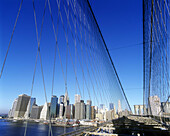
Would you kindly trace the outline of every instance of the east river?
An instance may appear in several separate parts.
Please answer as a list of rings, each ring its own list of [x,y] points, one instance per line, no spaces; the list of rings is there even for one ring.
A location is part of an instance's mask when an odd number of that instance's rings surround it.
[[[24,134],[26,123],[9,122],[5,120],[1,119],[3,120],[0,120],[0,136],[24,136]],[[27,132],[27,136],[48,136],[48,132],[49,128],[48,125],[37,123],[28,123]],[[74,131],[78,129],[80,129],[80,127],[71,127],[65,128],[67,127],[60,127],[52,126],[52,131],[54,136],[62,134],[68,132]]]

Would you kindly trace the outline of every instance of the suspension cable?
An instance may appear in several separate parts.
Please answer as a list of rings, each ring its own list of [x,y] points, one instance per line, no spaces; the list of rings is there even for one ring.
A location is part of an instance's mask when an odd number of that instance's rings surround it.
[[[30,103],[31,105],[31,100],[33,89],[35,77],[37,63],[38,57],[38,53],[40,53],[40,44],[42,32],[44,20],[46,7],[47,0],[45,1],[45,5],[43,15],[42,24],[41,22],[41,27],[40,36],[38,40],[38,33],[36,20],[36,16],[35,9],[34,0],[33,1],[33,3],[34,17],[36,29],[37,39],[38,44],[38,48],[37,52],[35,65],[34,70],[32,83],[31,92],[30,99]],[[24,133],[24,136],[26,136],[28,123],[28,118],[30,115],[30,113],[29,113],[28,114],[26,122],[26,125]],[[47,104],[47,97],[45,92],[45,96],[46,102]],[[29,111],[30,112],[31,109],[29,109]],[[28,107],[31,108],[31,107],[32,106]]]
[[[0,78],[2,77],[3,70],[5,65],[8,54],[10,47],[13,37],[14,33],[17,23],[21,9],[23,2],[23,0],[21,0],[20,6],[18,12],[15,22],[12,33],[10,39],[8,46],[7,52],[6,53],[5,58],[3,62],[3,65],[1,69]]]

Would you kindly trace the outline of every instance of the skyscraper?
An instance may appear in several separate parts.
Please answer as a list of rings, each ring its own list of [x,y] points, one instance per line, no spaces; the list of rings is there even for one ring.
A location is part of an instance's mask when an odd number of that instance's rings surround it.
[[[95,112],[98,113],[98,106],[94,106]]]
[[[162,113],[160,112],[161,110],[161,105],[160,98],[156,95],[154,96],[150,96],[149,99],[150,108],[147,110],[149,110],[149,114],[156,116]]]
[[[64,106],[65,106],[69,105],[69,101],[68,92],[66,91],[64,98]]]
[[[100,104],[100,109],[104,110],[104,104]]]
[[[45,103],[41,111],[40,115],[40,119],[46,120],[49,119],[49,113],[50,103]]]
[[[8,116],[9,118],[13,118],[14,116],[14,112],[15,112],[18,100],[18,98],[14,100],[12,108],[9,113]]]
[[[87,103],[86,108],[86,119],[91,119],[91,105],[88,105]]]
[[[113,103],[109,103],[109,110],[113,110],[114,108],[114,104]]]
[[[170,102],[162,102],[161,105],[161,109],[162,107],[163,111],[165,114],[170,113]]]
[[[60,104],[58,102],[56,112],[56,117],[60,117],[59,116]]]
[[[110,120],[114,119],[114,110],[110,110],[106,112],[106,120]]]
[[[66,118],[67,108],[68,104],[69,106],[69,101],[68,92],[66,90],[64,98],[64,118]]]
[[[30,116],[31,119],[39,119],[40,118],[40,114],[43,107],[44,106],[33,105],[32,108]]]
[[[57,111],[58,99],[54,94],[51,98],[50,112],[50,114],[51,118],[55,118],[56,116]]]
[[[80,119],[80,111],[81,109],[80,102],[76,102],[75,105],[75,119]]]
[[[32,111],[32,106],[36,104],[36,98],[31,98],[29,101],[28,106],[27,104],[27,109],[24,115],[24,118],[28,119],[30,117],[31,109]]]
[[[74,119],[75,108],[73,104],[71,104],[67,105],[67,107],[66,118],[70,119]]]
[[[75,119],[80,119],[78,120],[85,119],[85,105],[83,100],[81,100],[81,101],[76,103],[75,106]]]
[[[75,104],[78,102],[80,102],[81,96],[79,94],[75,94]]]
[[[84,100],[81,100],[80,103],[80,119],[85,119],[85,105]]]
[[[122,111],[121,104],[120,100],[118,100],[118,113],[120,113]]]
[[[19,94],[18,101],[16,107],[16,109],[14,113],[14,118],[20,118],[24,117],[25,111],[26,113],[28,103],[30,99],[30,96],[28,96],[24,94],[20,95]]]
[[[63,118],[64,112],[64,104],[62,103],[60,103],[59,114],[59,118]]]
[[[59,104],[64,103],[64,95],[61,95],[59,99]]]
[[[92,105],[92,101],[91,100],[87,100],[87,105]]]
[[[95,119],[96,118],[95,114],[96,116],[95,106],[91,106],[91,119]]]
[[[91,107],[92,101],[91,100],[87,100],[86,109],[86,119],[91,119]]]

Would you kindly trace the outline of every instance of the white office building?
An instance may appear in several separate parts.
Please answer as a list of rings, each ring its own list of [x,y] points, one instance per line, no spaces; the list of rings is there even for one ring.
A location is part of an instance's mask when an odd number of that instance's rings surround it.
[[[14,116],[14,112],[15,112],[18,100],[18,98],[14,100],[12,108],[9,113],[8,116],[9,118],[13,118]]]
[[[78,94],[75,94],[75,104],[79,102],[80,102],[81,98],[82,97]]]
[[[49,103],[45,103],[41,111],[40,118],[41,119],[45,120],[49,119],[49,108],[50,104]]]

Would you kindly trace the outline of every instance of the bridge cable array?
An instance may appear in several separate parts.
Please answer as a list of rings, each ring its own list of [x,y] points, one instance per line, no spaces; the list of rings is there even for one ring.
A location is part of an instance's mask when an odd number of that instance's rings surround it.
[[[37,16],[36,9],[35,0],[32,1],[33,7],[34,18],[36,37],[37,45],[37,49],[34,68],[32,81],[31,92],[30,96],[33,97],[33,91],[35,79],[35,75],[37,70],[38,57],[40,59],[41,77],[42,75],[44,93],[45,97],[45,104],[48,106],[47,94],[45,82],[45,76],[42,58],[42,52],[40,49],[40,42],[43,43],[42,33],[44,25],[46,10],[48,7],[51,20],[52,28],[55,40],[54,55],[52,58],[53,62],[52,73],[52,77],[51,98],[54,94],[55,86],[55,75],[60,73],[56,73],[56,68],[61,68],[61,71],[64,82],[65,90],[65,94],[70,93],[72,81],[75,78],[75,94],[80,94],[84,100],[93,100],[95,106],[100,107],[100,104],[104,104],[108,107],[109,102],[118,105],[116,109],[127,111],[131,111],[131,109],[122,86],[114,65],[98,25],[91,8],[89,2],[85,0],[81,1],[73,0],[56,0],[54,5],[51,0],[44,0],[43,15],[40,26],[40,33],[38,30],[38,25],[37,20],[39,16]],[[1,72],[1,77],[3,71],[7,56],[19,15],[23,1],[22,0],[20,6],[8,48],[7,52]],[[52,127],[50,111],[50,107],[48,116],[49,124],[48,136],[53,136],[54,134]],[[29,117],[30,119],[31,105],[28,112],[24,134],[25,136],[27,135],[28,121]],[[67,107],[65,108],[64,119],[68,118],[67,117]],[[59,66],[57,63],[57,53],[58,54]],[[57,9],[53,8],[57,5]],[[71,77],[72,80],[67,80]],[[59,37],[63,35],[62,39]],[[55,21],[57,22],[55,27]],[[69,74],[73,72],[73,75]],[[57,16],[55,19],[55,14]],[[64,59],[66,61],[64,64]]]

